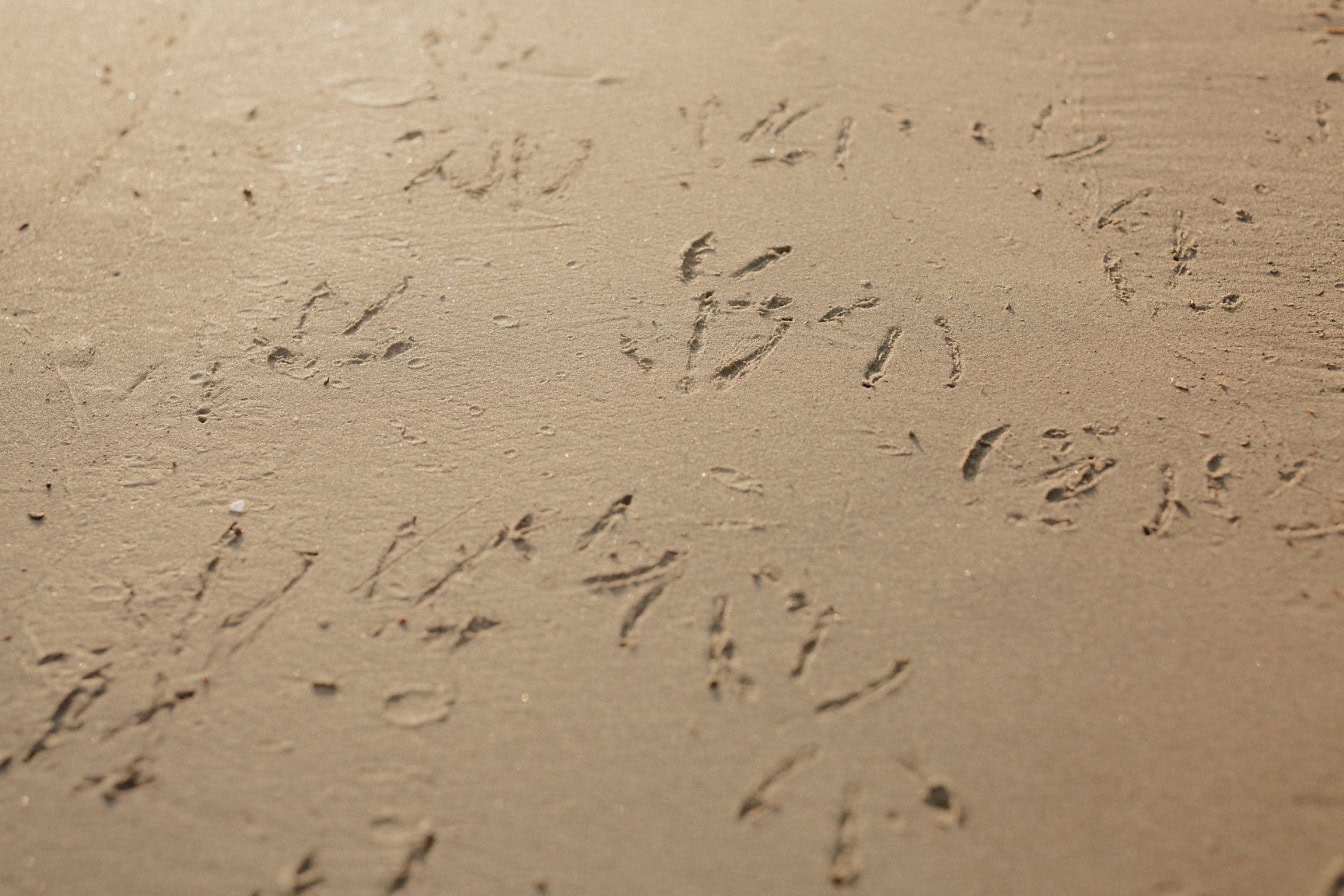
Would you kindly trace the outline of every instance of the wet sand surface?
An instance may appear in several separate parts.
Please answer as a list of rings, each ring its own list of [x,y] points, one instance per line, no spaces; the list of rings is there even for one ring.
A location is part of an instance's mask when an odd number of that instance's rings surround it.
[[[1339,0],[1199,3],[1002,0],[687,3],[141,2],[8,3],[0,84],[0,411],[0,894],[33,894],[1007,894],[1339,894],[1344,887],[1344,275],[1341,265],[1344,21]]]

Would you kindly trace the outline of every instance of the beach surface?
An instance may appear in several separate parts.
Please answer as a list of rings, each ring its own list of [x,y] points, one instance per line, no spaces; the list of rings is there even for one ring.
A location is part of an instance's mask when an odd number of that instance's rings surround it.
[[[558,2],[1,1],[0,119],[0,894],[7,896],[820,894],[1186,896],[1340,896],[1344,885],[1344,41],[1341,0],[1070,0]]]

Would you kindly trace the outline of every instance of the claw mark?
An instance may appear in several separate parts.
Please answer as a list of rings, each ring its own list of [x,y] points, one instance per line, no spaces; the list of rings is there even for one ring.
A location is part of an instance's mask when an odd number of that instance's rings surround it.
[[[797,165],[811,157],[813,153],[807,150],[801,149],[791,150],[781,155],[777,155],[772,148],[770,154],[751,158],[751,164],[756,166],[778,162],[790,167]]]
[[[454,578],[472,567],[483,556],[490,551],[503,545],[510,537],[511,528],[503,527],[492,536],[484,541],[476,550],[465,556],[448,568],[445,573],[423,590],[413,602],[413,606],[419,606],[434,596]]]
[[[731,490],[746,494],[759,496],[764,494],[764,487],[763,483],[749,475],[732,468],[717,466],[710,469],[709,474],[717,481]]]
[[[478,500],[465,507],[430,532],[422,539],[406,550],[392,557],[397,544],[398,538],[394,536],[394,540],[380,560],[379,565],[371,575],[354,586],[350,589],[352,593],[368,585],[369,583],[419,549],[461,517],[478,506],[482,502]],[[404,524],[398,529],[399,533],[409,524]],[[413,526],[415,522],[414,516],[408,523]],[[371,590],[366,596],[373,594]]]
[[[113,805],[123,794],[156,780],[154,776],[141,770],[141,765],[145,760],[143,756],[138,756],[129,763],[119,770],[101,791],[101,796],[106,804]],[[101,783],[104,779],[101,776],[91,779],[91,783]]]
[[[725,683],[735,684],[740,694],[746,692],[753,684],[751,677],[735,671],[736,648],[735,641],[727,632],[728,595],[720,594],[713,599],[713,611],[709,628],[710,644],[708,651],[709,676],[707,682],[708,689],[716,700],[721,698],[721,689]]]
[[[624,616],[620,629],[620,646],[624,648],[633,646],[633,634],[636,627],[643,616],[657,599],[661,596],[670,583],[668,579],[659,579],[632,604]]]
[[[774,350],[792,325],[792,318],[781,318],[772,333],[765,342],[746,354],[721,366],[716,372],[715,379],[723,386],[748,374]]]
[[[525,559],[531,561],[534,548],[527,538],[541,526],[536,524],[534,514],[527,512],[512,528],[508,534],[508,540],[518,552],[522,554]]]
[[[221,537],[217,540],[215,553],[206,564],[199,577],[198,586],[192,596],[193,600],[198,602],[203,599],[208,588],[217,573],[219,565],[223,558],[223,549],[230,547],[235,547],[240,543],[243,534],[241,529],[236,522],[230,524]]]
[[[1166,536],[1177,513],[1188,516],[1188,510],[1176,495],[1175,474],[1170,466],[1164,464],[1161,469],[1163,478],[1162,498],[1157,511],[1151,521],[1143,525],[1142,530],[1145,535]]]
[[[840,320],[857,310],[876,307],[880,302],[879,298],[872,296],[868,296],[855,301],[847,306],[835,306],[818,318],[818,322],[830,322]]]
[[[220,629],[235,627],[240,625],[253,615],[268,608],[291,591],[303,578],[314,563],[319,555],[317,551],[298,551],[302,567],[280,590],[269,596],[264,598],[249,608],[229,614],[221,623]]]
[[[992,450],[998,439],[1006,433],[1009,428],[1009,424],[1004,424],[981,434],[969,450],[964,459],[961,466],[963,477],[966,481],[972,481],[978,476],[984,461]]]
[[[830,880],[833,887],[838,888],[851,887],[858,882],[862,870],[858,852],[858,830],[857,805],[861,790],[856,782],[845,786],[836,826],[836,835],[831,850],[829,866]]]
[[[1096,229],[1103,229],[1108,226],[1114,226],[1123,232],[1125,228],[1115,215],[1139,199],[1148,197],[1152,192],[1151,188],[1146,188],[1131,196],[1117,201],[1098,217],[1096,224]]]
[[[683,283],[687,283],[696,277],[700,275],[700,264],[704,255],[711,254],[715,251],[713,244],[714,233],[710,231],[689,243],[682,251],[681,258],[680,276]]]
[[[1116,462],[1113,458],[1088,457],[1082,463],[1071,470],[1060,482],[1049,489],[1044,497],[1047,502],[1058,502],[1072,499],[1092,491],[1097,487],[1103,474],[1115,466]]]
[[[617,572],[591,575],[581,581],[595,591],[608,591],[618,593],[626,589],[645,582],[651,578],[663,575],[663,571],[673,564],[683,555],[679,552],[674,550],[666,550],[660,559],[652,563]]]
[[[432,178],[436,177],[442,181],[447,181],[448,178],[443,166],[455,153],[455,148],[437,159],[427,167],[418,173],[403,187],[403,191],[408,191],[415,187],[427,182]]]
[[[334,291],[325,280],[315,286],[312,293],[300,310],[300,314],[295,331],[296,338],[301,337],[308,318],[319,300],[329,298],[334,295]]]
[[[1128,305],[1135,292],[1121,272],[1121,260],[1108,251],[1103,255],[1103,268],[1117,298],[1124,304]]]
[[[902,334],[901,328],[892,325],[887,331],[875,355],[866,368],[862,383],[863,387],[872,388],[885,376],[895,344]]]
[[[721,107],[721,102],[717,96],[712,96],[702,103],[697,118],[696,133],[697,147],[701,149],[705,148],[708,121],[711,111]]]
[[[962,375],[961,347],[953,335],[950,326],[944,316],[935,318],[934,323],[943,331],[943,340],[951,355],[951,367],[949,378],[944,385],[950,388],[955,388]]]
[[[788,128],[806,115],[818,108],[818,105],[813,105],[802,109],[790,115],[777,125],[773,127],[772,134],[777,137],[779,136]]]
[[[811,659],[820,645],[829,626],[839,619],[839,615],[833,607],[827,607],[817,618],[808,637],[801,646],[795,663],[790,672],[790,678],[801,678],[804,674]]]
[[[299,862],[287,876],[288,896],[299,896],[308,890],[324,882],[325,878],[317,868],[317,856],[315,852],[309,851]]]
[[[433,640],[445,634],[457,633],[457,637],[449,650],[457,650],[469,643],[479,634],[492,629],[502,624],[499,620],[474,614],[469,621],[459,626],[453,626],[438,624],[426,629],[424,640]]]
[[[1071,150],[1049,154],[1044,158],[1054,161],[1071,161],[1088,157],[1101,153],[1110,146],[1111,140],[1106,134],[1100,134],[1091,144]]]
[[[580,153],[554,181],[541,189],[541,195],[551,195],[564,192],[578,175],[591,154],[593,143],[590,139],[583,139],[578,142]]]
[[[598,535],[608,531],[616,525],[619,520],[624,518],[626,512],[633,500],[633,494],[626,494],[615,500],[601,516],[579,537],[576,547],[576,551],[583,551],[587,549]]]
[[[733,279],[739,279],[762,270],[771,264],[785,257],[791,253],[792,247],[788,245],[767,248],[761,255],[749,261],[731,275]]]
[[[1172,237],[1171,256],[1174,263],[1173,275],[1178,276],[1186,273],[1188,269],[1188,263],[1196,256],[1198,249],[1198,245],[1194,240],[1193,234],[1184,228],[1184,211],[1178,211],[1172,230]]]
[[[687,370],[692,369],[703,350],[704,337],[711,316],[717,308],[717,303],[713,299],[714,291],[710,290],[697,297],[698,306],[696,318],[693,323],[691,336],[688,342],[688,349]]]
[[[814,711],[819,714],[839,710],[876,695],[885,696],[897,690],[908,677],[907,671],[911,661],[904,659],[897,659],[889,671],[854,691],[842,696],[825,700],[818,704]]]
[[[474,184],[464,178],[454,177],[451,185],[471,198],[479,200],[483,198],[504,179],[506,172],[500,165],[503,150],[500,142],[496,141],[490,145],[491,154],[487,170],[481,180]]]
[[[768,799],[769,793],[777,784],[801,765],[816,757],[819,749],[818,744],[807,744],[778,763],[742,801],[738,810],[737,817],[739,821],[746,821],[765,813],[777,812],[780,807]]]
[[[384,889],[385,896],[398,892],[404,889],[409,882],[415,865],[424,863],[428,854],[435,844],[435,834],[429,830],[410,848],[397,873]]]
[[[343,331],[342,335],[349,336],[357,332],[361,327],[378,314],[383,311],[393,298],[404,293],[408,287],[410,277],[404,277],[400,284],[387,293],[384,297],[367,307],[360,318],[352,323]]]
[[[786,99],[778,102],[765,116],[760,119],[747,131],[740,135],[739,139],[743,142],[749,142],[763,134],[767,134],[775,126],[776,118],[787,110],[788,101]]]
[[[50,740],[63,731],[79,729],[81,717],[97,699],[106,693],[109,680],[103,673],[106,666],[82,675],[79,683],[65,695],[49,717],[47,729],[28,749],[20,761],[26,763],[49,748]]]
[[[1322,526],[1313,524],[1298,525],[1282,524],[1275,526],[1276,530],[1290,545],[1295,541],[1320,539],[1344,534],[1344,523],[1339,524]]]
[[[854,123],[853,118],[845,117],[841,121],[837,135],[833,156],[835,166],[843,172],[846,167],[852,151],[852,131]]]
[[[1053,103],[1049,103],[1043,107],[1036,118],[1031,125],[1034,131],[1041,131],[1054,112],[1054,107]]]
[[[368,585],[363,598],[370,599],[374,596],[378,583],[379,578],[387,567],[390,559],[404,540],[415,537],[418,533],[416,526],[417,518],[413,516],[405,522],[399,525],[392,539],[377,560],[374,570],[361,585]]]
[[[1344,896],[1344,856],[1337,856],[1328,866],[1322,877],[1322,881],[1316,892],[1320,896]]]
[[[620,351],[634,362],[640,370],[646,373],[652,369],[655,363],[653,358],[639,354],[639,343],[636,339],[620,334]]]

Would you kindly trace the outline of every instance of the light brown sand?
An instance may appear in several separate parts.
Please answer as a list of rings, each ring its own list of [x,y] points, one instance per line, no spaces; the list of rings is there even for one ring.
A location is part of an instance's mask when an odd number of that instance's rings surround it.
[[[0,3],[0,433],[0,894],[819,894],[1331,894],[1344,886],[1344,271],[1340,268],[1344,45],[1340,0],[692,2],[8,2]]]

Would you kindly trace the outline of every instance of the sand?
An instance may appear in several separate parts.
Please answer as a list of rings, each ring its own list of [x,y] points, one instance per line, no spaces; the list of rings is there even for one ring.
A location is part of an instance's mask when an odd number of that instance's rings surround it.
[[[1340,268],[1344,41],[1340,0],[1201,3],[1002,0],[684,3],[24,2],[3,3],[0,260],[0,893],[7,894],[855,894],[1340,894],[1344,878],[1344,276]]]

